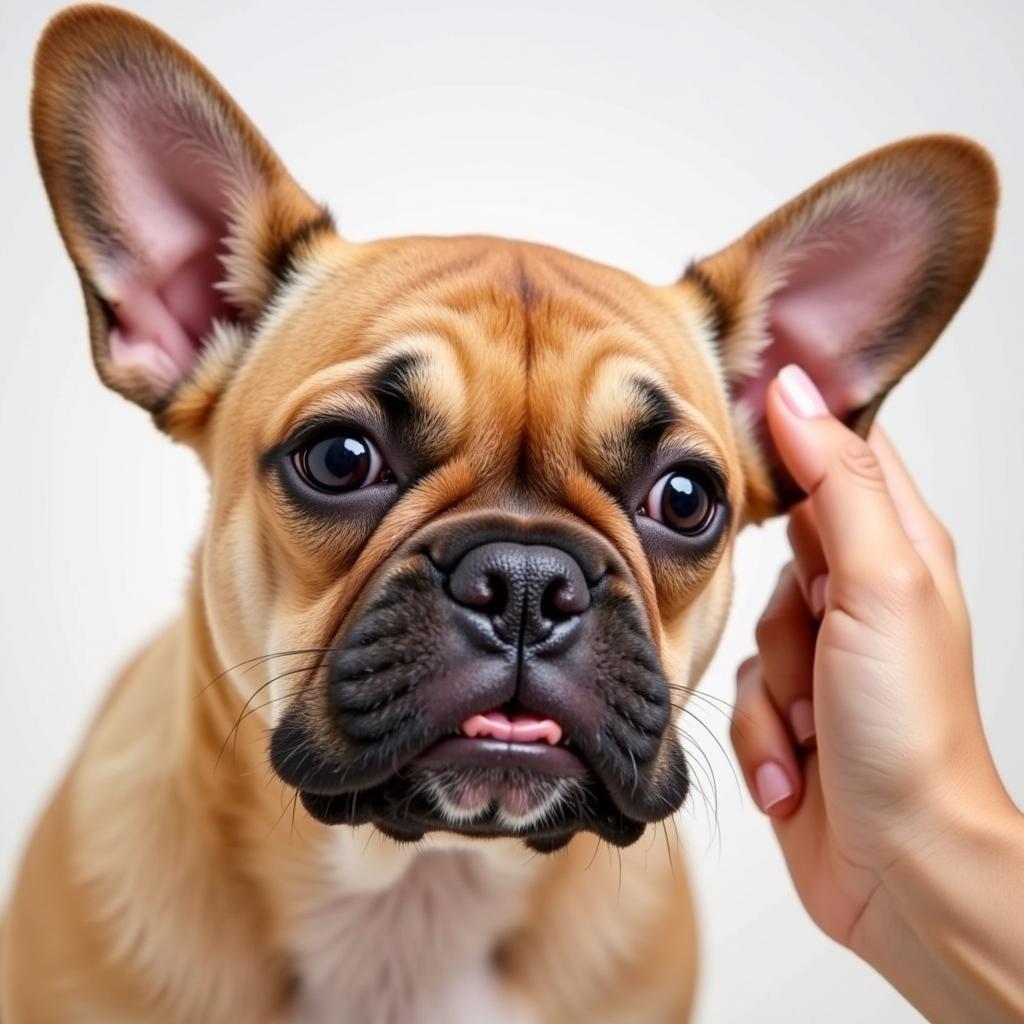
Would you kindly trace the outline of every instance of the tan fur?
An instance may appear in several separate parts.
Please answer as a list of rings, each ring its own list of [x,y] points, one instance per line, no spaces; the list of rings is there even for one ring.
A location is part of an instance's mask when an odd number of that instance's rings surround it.
[[[443,835],[399,847],[369,827],[328,829],[309,818],[266,764],[266,733],[290,698],[320,680],[315,653],[258,661],[263,654],[328,645],[351,621],[367,588],[409,536],[429,523],[489,508],[586,525],[620,552],[677,697],[696,684],[722,632],[731,588],[731,547],[737,529],[772,512],[771,490],[753,440],[729,412],[728,366],[712,333],[717,311],[692,277],[666,289],[549,248],[488,238],[410,238],[353,246],[326,229],[303,238],[284,286],[271,281],[272,253],[319,213],[234,104],[193,58],[143,22],[102,8],[61,15],[40,44],[33,118],[41,164],[60,227],[86,286],[97,364],[105,381],[155,412],[160,427],[196,449],[212,480],[211,504],[185,613],[129,666],[103,708],[31,841],[5,921],[0,1005],[5,1024],[51,1021],[270,1022],[363,1019],[330,988],[335,969],[321,936],[419,872],[465,878],[466,909],[440,915],[441,937],[423,946],[421,965],[388,961],[390,941],[375,948],[364,969],[414,989],[416,1012],[428,1014],[438,991],[475,964],[492,976],[511,1021],[667,1022],[687,1020],[694,993],[697,942],[683,854],[671,827],[654,828],[621,855],[582,834],[560,853],[537,858],[512,839],[487,843]],[[69,198],[62,129],[82,66],[104,53],[138,45],[186,91],[200,88],[205,130],[220,132],[250,173],[234,214],[226,285],[251,320],[219,327],[189,379],[170,397],[109,366],[89,250]],[[365,407],[369,368],[399,351],[423,355],[418,396],[436,417],[436,467],[368,533],[353,523],[311,525],[292,516],[258,459],[310,413]],[[628,379],[639,375],[658,383],[676,402],[685,438],[726,465],[733,519],[713,559],[687,568],[647,557],[629,518],[602,484],[610,469],[600,439],[629,420]],[[806,199],[700,268],[718,290],[741,339],[731,358],[750,361],[763,341],[757,310],[779,269],[763,254],[780,231],[799,231]],[[947,319],[975,276],[988,238],[980,216],[962,245],[979,257],[954,284],[921,338]],[[960,164],[939,144],[941,171],[966,193],[980,158],[969,148]],[[473,924],[472,888],[495,893],[484,924]]]

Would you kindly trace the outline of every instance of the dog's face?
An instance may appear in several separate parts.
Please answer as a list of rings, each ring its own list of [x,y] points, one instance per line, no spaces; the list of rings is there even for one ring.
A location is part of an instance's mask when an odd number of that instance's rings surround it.
[[[689,777],[673,721],[716,646],[729,602],[731,544],[740,526],[782,510],[798,496],[776,462],[761,417],[766,382],[784,362],[801,361],[818,381],[834,411],[863,432],[890,386],[924,353],[972,286],[988,248],[997,193],[990,161],[973,143],[939,136],[893,145],[843,168],[665,288],[551,249],[487,238],[407,239],[352,246],[295,183],[252,126],[208,74],[157,30],[122,12],[96,8],[67,12],[47,29],[37,59],[32,122],[40,163],[60,227],[84,284],[97,366],[104,381],[150,410],[164,430],[194,445],[212,476],[212,510],[201,558],[202,601],[222,664],[257,666],[237,679],[271,730],[271,764],[319,820],[374,824],[393,837],[413,840],[432,830],[522,837],[537,849],[554,849],[582,829],[624,845],[685,800]]]
[[[245,607],[244,625],[232,611],[219,633],[233,638],[231,656],[323,646],[322,669],[281,692],[293,693],[273,732],[273,764],[316,816],[333,821],[373,820],[393,836],[414,837],[442,825],[476,833],[514,832],[554,844],[584,826],[620,843],[679,806],[687,790],[687,772],[670,720],[685,683],[709,654],[727,602],[729,545],[744,508],[744,482],[724,393],[702,339],[682,333],[672,310],[654,291],[627,277],[550,250],[486,239],[412,240],[346,249],[326,231],[224,395],[213,426],[214,518],[205,555],[211,617]]]

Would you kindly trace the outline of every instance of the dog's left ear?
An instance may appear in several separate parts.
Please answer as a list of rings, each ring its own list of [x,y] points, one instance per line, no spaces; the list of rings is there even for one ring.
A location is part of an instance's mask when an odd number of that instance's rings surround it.
[[[798,362],[816,382],[832,412],[863,436],[887,392],[927,351],[970,290],[984,262],[993,233],[998,186],[994,165],[985,150],[967,139],[941,135],[914,138],[877,150],[843,167],[767,217],[729,247],[690,266],[679,285],[704,304],[732,399],[739,439],[749,481],[747,518],[754,521],[784,510],[802,495],[779,463],[765,426],[764,400],[769,381],[785,363]]]
[[[66,9],[48,24],[36,52],[31,125],[39,164],[58,225],[81,280],[86,301],[94,360],[100,377],[110,387],[152,412],[160,425],[181,437],[195,434],[248,330],[264,309],[299,249],[320,229],[330,229],[329,217],[295,182],[259,132],[209,72],[168,36],[140,18],[111,7],[85,6]]]

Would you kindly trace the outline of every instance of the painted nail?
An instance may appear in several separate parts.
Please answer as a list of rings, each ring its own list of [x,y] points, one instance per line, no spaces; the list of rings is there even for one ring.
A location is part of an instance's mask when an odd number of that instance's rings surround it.
[[[812,615],[820,619],[824,614],[826,605],[828,574],[820,574],[812,580],[809,587],[809,598]]]
[[[794,735],[800,744],[807,745],[814,737],[816,732],[812,702],[808,699],[802,698],[795,701],[791,706],[789,714],[790,722]]]
[[[805,371],[798,365],[794,363],[787,365],[780,370],[777,377],[784,400],[794,414],[802,418],[811,418],[828,415],[829,410],[819,390]]]
[[[785,772],[780,765],[774,762],[766,762],[759,766],[755,774],[755,787],[758,802],[762,810],[766,812],[792,795],[793,788]]]

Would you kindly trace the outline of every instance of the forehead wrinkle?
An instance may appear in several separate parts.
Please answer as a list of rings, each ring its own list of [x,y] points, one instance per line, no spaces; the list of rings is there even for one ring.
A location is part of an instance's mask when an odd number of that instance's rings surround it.
[[[634,365],[637,373],[647,372],[650,368],[649,364],[640,358],[635,348],[619,337],[605,339],[603,344],[599,341],[592,346],[593,350],[586,359],[580,372],[580,388],[587,406],[590,404],[607,364],[620,361]]]
[[[410,279],[403,279],[400,285],[377,302],[379,320],[392,326],[408,316],[421,328],[424,322],[432,318],[438,321],[437,333],[457,335],[460,327],[465,329],[483,314],[500,309],[507,316],[515,314],[522,303],[522,292],[509,267],[516,263],[516,244],[495,239],[471,238],[451,240],[461,248],[470,250],[438,266],[430,266]],[[392,263],[386,265],[393,275],[395,269]]]
[[[373,384],[382,368],[392,360],[407,357],[415,359],[422,354],[422,348],[409,343],[409,339],[402,339],[368,354],[330,364],[305,379],[284,397],[263,428],[264,440],[283,438],[304,418],[312,412],[338,407],[339,403],[350,406],[359,402],[373,401],[373,408],[380,412],[379,403],[373,399]]]
[[[627,325],[642,338],[652,339],[651,327],[637,311],[640,303],[635,306],[631,303],[622,302],[612,287],[602,287],[593,285],[583,277],[567,267],[563,259],[549,258],[544,263],[560,280],[563,284],[578,295],[586,298],[592,307],[596,306],[600,311],[614,316],[623,324]],[[607,274],[606,268],[600,268]]]
[[[584,397],[585,419],[591,427],[598,427],[597,433],[603,433],[601,421],[627,425],[638,422],[644,413],[644,396],[641,389],[648,387],[659,394],[669,405],[674,418],[681,418],[682,412],[675,389],[645,360],[640,358],[633,352],[620,346],[611,346],[596,353],[584,370],[582,385]]]
[[[374,356],[363,356],[338,362],[323,368],[304,380],[289,392],[265,422],[263,430],[264,440],[281,438],[287,435],[309,410],[322,405],[340,393],[351,392],[354,388],[365,389],[372,378],[372,373],[378,357]]]
[[[383,347],[399,337],[405,339],[426,339],[430,343],[445,343],[454,358],[463,379],[467,379],[472,365],[468,353],[469,345],[467,338],[478,337],[479,325],[465,313],[459,313],[440,305],[417,301],[378,312],[367,325],[366,335],[372,347],[376,345]]]
[[[394,289],[381,299],[380,306],[389,307],[402,301],[417,297],[419,293],[435,291],[451,286],[452,282],[471,270],[475,273],[493,256],[486,246],[481,245],[468,252],[464,252],[439,264],[430,262],[411,277],[403,276],[401,281]],[[394,274],[394,267],[388,265],[389,274]]]
[[[350,287],[357,288],[365,309],[372,311],[387,310],[400,306],[410,300],[429,299],[431,293],[488,262],[491,257],[491,249],[486,238],[465,237],[452,239],[446,238],[413,237],[379,240],[358,245],[359,277],[348,282]]]

